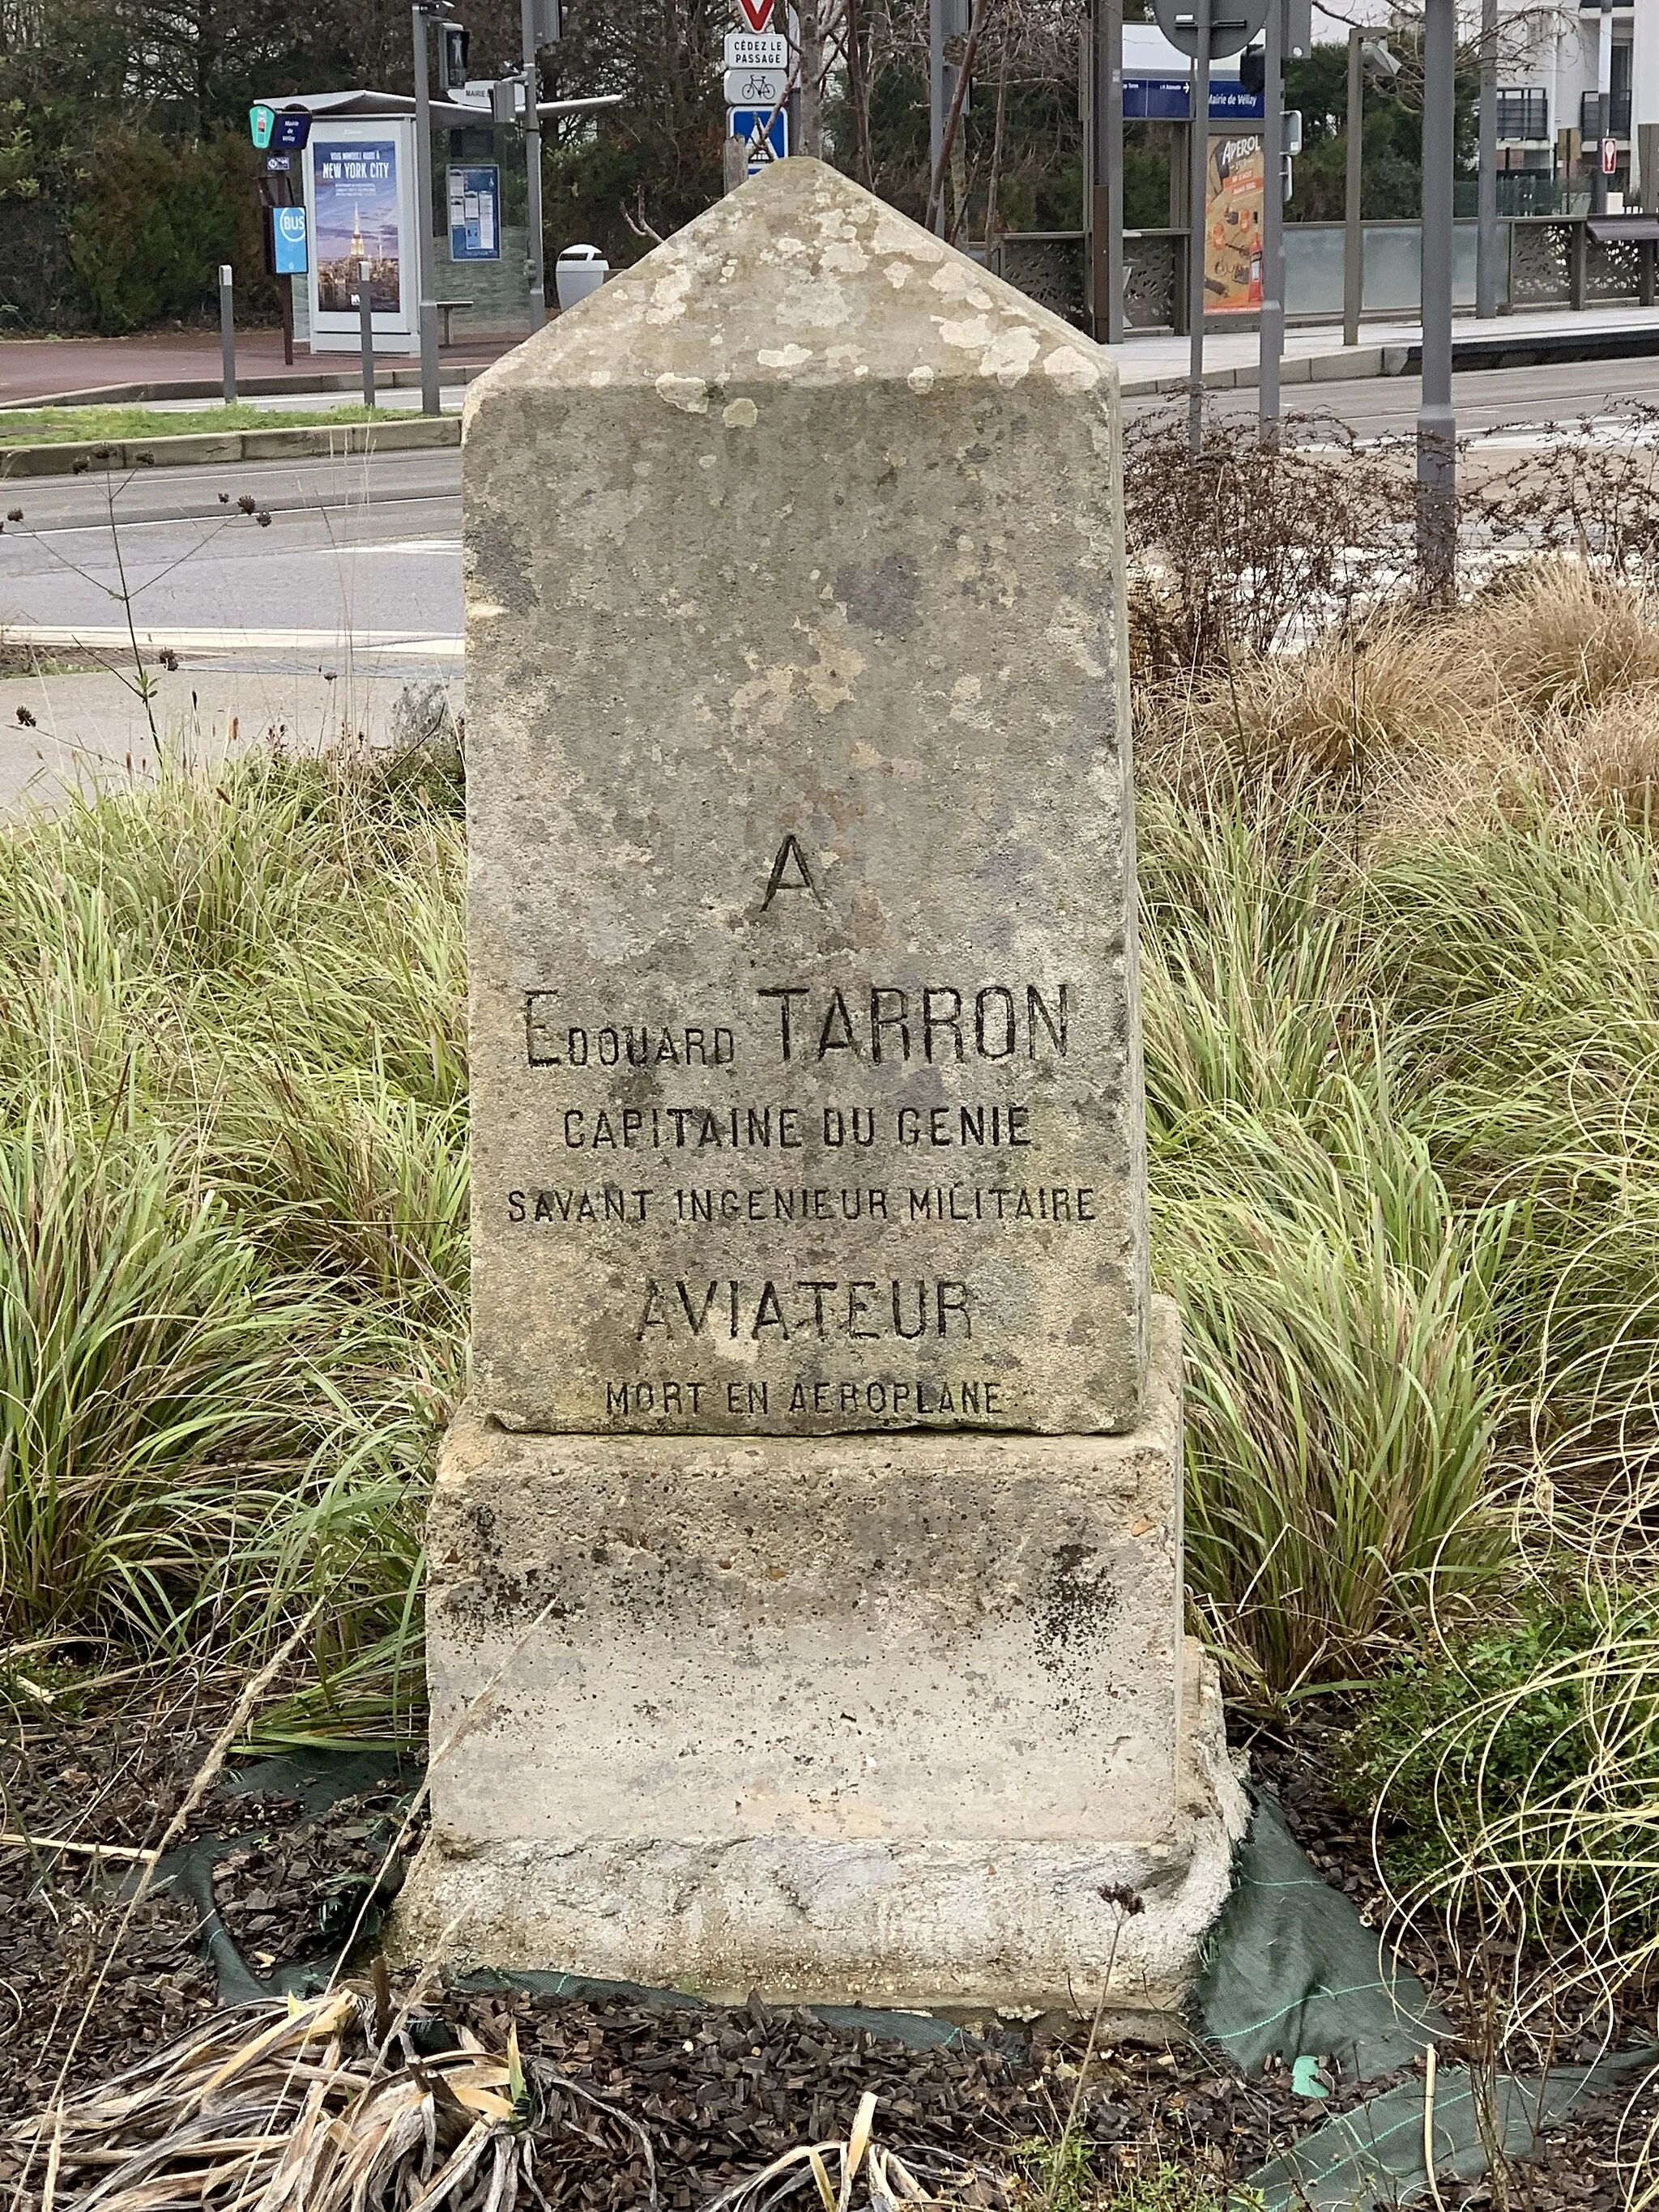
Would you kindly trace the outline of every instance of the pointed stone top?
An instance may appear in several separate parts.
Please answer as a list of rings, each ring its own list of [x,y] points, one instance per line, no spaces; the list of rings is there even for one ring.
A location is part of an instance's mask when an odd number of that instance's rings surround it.
[[[666,403],[694,415],[706,412],[714,392],[728,403],[744,387],[876,380],[926,392],[937,381],[988,379],[1006,390],[1036,374],[1076,399],[1095,392],[1107,403],[1115,380],[1109,356],[1054,315],[821,161],[797,156],[769,168],[514,351],[471,386],[466,421],[495,401],[528,388],[653,385]]]

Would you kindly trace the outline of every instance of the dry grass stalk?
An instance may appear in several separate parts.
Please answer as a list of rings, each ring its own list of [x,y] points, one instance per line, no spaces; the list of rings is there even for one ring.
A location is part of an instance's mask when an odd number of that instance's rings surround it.
[[[873,2092],[862,2096],[847,2139],[796,2146],[712,2200],[703,2212],[764,2212],[793,2198],[803,2197],[810,2209],[815,2197],[823,2212],[851,2212],[856,2184],[862,2179],[864,2199],[872,2212],[905,2212],[905,2208],[1012,2202],[1018,2191],[1011,2177],[937,2150],[898,2152],[878,2146],[872,2139],[878,2100]]]
[[[15,2141],[51,2149],[56,2212],[172,2212],[174,2207],[238,2207],[251,2212],[511,2212],[522,2191],[547,2209],[560,2192],[544,2191],[537,2167],[564,2135],[594,2142],[594,2118],[603,2117],[607,2147],[642,2164],[646,2206],[657,2203],[650,2140],[638,2123],[536,2059],[488,2051],[465,2030],[458,2050],[422,2057],[401,2019],[376,2043],[377,1999],[372,1991],[344,1988],[305,2002],[255,2005],[215,2015],[169,2049],[15,2131]]]
[[[1404,607],[1336,625],[1301,652],[1236,657],[1219,668],[1143,689],[1137,705],[1136,750],[1144,776],[1194,799],[1220,784],[1304,795],[1312,783],[1345,791],[1379,835],[1421,830],[1474,812],[1528,811],[1542,804],[1579,817],[1646,819],[1659,776],[1659,624],[1647,589],[1608,580],[1572,560],[1544,560],[1517,568],[1441,620]]]
[[[0,1833],[0,1848],[25,1850],[33,1853],[64,1852],[79,1856],[152,1865],[161,1856],[159,1850],[6,1832]]]
[[[463,2027],[457,2050],[423,2054],[409,2008],[391,2018],[385,1990],[349,1986],[305,2002],[253,2005],[213,2015],[171,2047],[14,2131],[13,2141],[46,2152],[49,2178],[35,2212],[512,2212],[522,2195],[551,2212],[568,2196],[560,2170],[562,2148],[598,2148],[639,2170],[641,2203],[654,2212],[659,2192],[650,2137],[640,2122],[535,2057],[521,2057],[512,2032],[505,2051],[489,2051]],[[935,2152],[899,2154],[872,2142],[876,2095],[865,2094],[847,2139],[797,2147],[717,2197],[708,2212],[761,2212],[804,2191],[827,2212],[852,2212],[856,2183],[872,2212],[1008,2198],[1006,2179]]]

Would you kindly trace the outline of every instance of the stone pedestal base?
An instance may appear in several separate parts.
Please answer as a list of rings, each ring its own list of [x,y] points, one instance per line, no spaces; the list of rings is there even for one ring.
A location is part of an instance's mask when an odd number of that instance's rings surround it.
[[[1109,2014],[1123,2021],[1173,2010],[1194,1972],[1200,1941],[1224,1900],[1246,1805],[1227,1764],[1214,1674],[1180,1636],[1180,1340],[1174,1310],[1158,1307],[1146,1418],[1127,1436],[1075,1437],[948,1434],[755,1440],[511,1435],[465,1410],[449,1435],[429,1526],[434,1829],[400,1901],[392,1941],[402,1957],[572,1972],[734,1999],[1022,2011],[1096,2000],[1109,1974]]]

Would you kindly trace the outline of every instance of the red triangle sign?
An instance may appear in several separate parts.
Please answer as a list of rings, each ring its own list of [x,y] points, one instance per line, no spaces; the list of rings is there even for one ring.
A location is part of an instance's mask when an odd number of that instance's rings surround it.
[[[768,28],[773,14],[774,0],[739,0],[739,6],[750,28],[757,34],[764,33]]]

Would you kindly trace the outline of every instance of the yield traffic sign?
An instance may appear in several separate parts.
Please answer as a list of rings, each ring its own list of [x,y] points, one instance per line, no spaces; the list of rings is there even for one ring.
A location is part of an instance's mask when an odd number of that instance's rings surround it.
[[[774,0],[738,0],[742,14],[751,31],[760,34],[767,30],[772,18]]]

